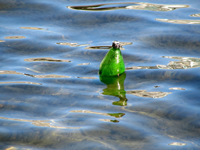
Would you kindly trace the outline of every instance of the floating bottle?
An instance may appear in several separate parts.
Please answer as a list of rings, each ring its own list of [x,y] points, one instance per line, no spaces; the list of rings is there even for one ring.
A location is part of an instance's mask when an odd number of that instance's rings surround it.
[[[99,74],[101,76],[118,76],[123,73],[125,72],[125,67],[122,54],[121,55],[120,47],[120,43],[118,41],[114,41],[112,44],[112,47],[103,59],[100,65]]]

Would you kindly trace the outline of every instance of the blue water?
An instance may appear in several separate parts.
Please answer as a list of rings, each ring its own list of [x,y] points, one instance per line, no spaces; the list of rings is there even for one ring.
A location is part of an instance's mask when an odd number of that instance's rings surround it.
[[[98,1],[84,0],[0,0],[0,61],[1,65],[0,70],[0,149],[4,150],[49,150],[54,149],[87,150],[91,149],[106,150],[195,150],[200,149],[200,123],[199,119],[200,111],[199,93],[200,77],[200,37],[200,5],[199,0],[180,0],[174,1],[170,0],[138,1],[104,0]],[[120,42],[126,68],[126,73],[117,78],[111,79],[114,83],[110,84],[99,78],[98,72],[101,61],[116,39]]]

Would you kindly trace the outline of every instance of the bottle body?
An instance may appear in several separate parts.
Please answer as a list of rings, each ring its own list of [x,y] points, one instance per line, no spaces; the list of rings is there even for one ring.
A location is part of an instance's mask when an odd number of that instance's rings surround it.
[[[123,73],[125,72],[125,67],[122,54],[121,53],[120,49],[121,48],[117,47],[118,48],[112,47],[103,59],[100,65],[99,75],[100,74],[102,76],[118,76]]]

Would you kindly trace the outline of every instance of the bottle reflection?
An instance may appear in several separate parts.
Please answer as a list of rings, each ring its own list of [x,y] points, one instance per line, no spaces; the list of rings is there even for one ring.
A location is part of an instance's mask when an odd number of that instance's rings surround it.
[[[124,89],[124,81],[126,77],[126,73],[124,73],[119,76],[110,77],[100,76],[100,81],[107,85],[107,88],[103,89],[103,93],[101,94],[107,95],[111,95],[117,97],[121,100],[113,102],[113,105],[126,106],[127,104],[126,91]]]

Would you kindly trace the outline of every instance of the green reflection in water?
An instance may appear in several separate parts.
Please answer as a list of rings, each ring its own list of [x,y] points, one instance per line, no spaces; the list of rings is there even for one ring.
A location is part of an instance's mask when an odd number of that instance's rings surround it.
[[[73,110],[69,112],[74,113],[84,113],[93,114],[105,116],[111,116],[117,118],[123,117],[125,114],[123,113],[106,113],[96,112],[88,110]]]
[[[100,76],[100,81],[107,85],[107,88],[103,89],[103,93],[101,94],[107,95],[111,95],[119,98],[121,100],[113,102],[113,105],[126,106],[127,104],[126,91],[124,89],[124,81],[126,77],[126,73],[123,73],[123,74],[118,77],[119,76],[109,77]]]
[[[120,118],[124,116],[126,114],[124,113],[106,113],[96,112],[88,110],[73,110],[69,112],[74,113],[82,113],[93,114],[105,116],[112,116],[110,117]],[[116,120],[106,119],[99,119],[100,121],[109,122],[118,123],[119,121],[115,119]]]
[[[126,113],[108,113],[109,115],[117,118],[123,117],[125,114]]]

